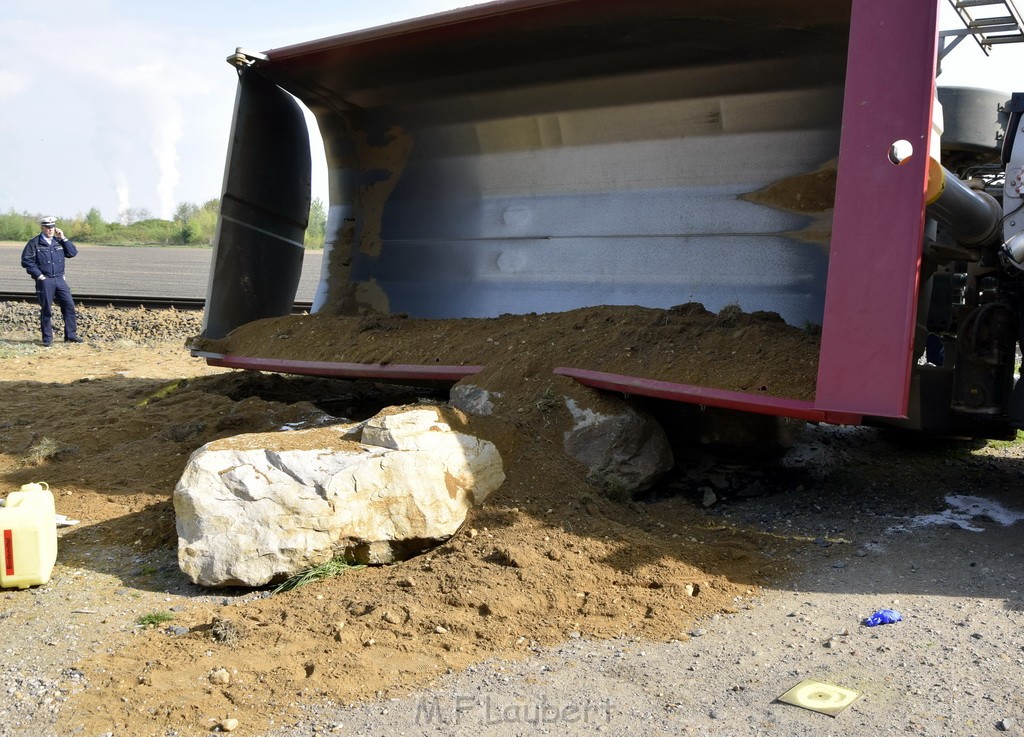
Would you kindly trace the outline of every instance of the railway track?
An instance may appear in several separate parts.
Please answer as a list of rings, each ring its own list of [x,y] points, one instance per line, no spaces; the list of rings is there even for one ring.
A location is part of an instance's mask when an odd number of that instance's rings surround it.
[[[201,298],[110,295],[74,294],[76,305],[99,307],[111,306],[128,308],[143,307],[147,309],[172,309],[186,311],[201,311],[205,306],[205,300]],[[0,291],[0,302],[7,301],[36,303],[37,299],[34,292],[22,292]],[[312,302],[294,302],[293,315],[310,311]]]

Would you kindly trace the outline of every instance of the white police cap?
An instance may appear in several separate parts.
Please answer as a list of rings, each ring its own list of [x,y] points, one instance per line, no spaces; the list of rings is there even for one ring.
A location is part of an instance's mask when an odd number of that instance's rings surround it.
[[[45,226],[55,226],[56,222],[56,218],[53,216],[43,217],[40,221],[40,225]]]

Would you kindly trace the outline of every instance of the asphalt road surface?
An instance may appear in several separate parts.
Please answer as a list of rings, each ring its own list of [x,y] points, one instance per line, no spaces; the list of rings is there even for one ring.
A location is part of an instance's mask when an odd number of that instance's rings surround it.
[[[205,298],[213,248],[159,247],[116,247],[85,244],[79,246],[79,255],[67,263],[66,276],[74,294],[88,295]],[[20,256],[24,243],[0,243],[0,291],[33,291],[33,283],[20,265]],[[306,251],[296,301],[312,301],[320,275],[322,251]]]

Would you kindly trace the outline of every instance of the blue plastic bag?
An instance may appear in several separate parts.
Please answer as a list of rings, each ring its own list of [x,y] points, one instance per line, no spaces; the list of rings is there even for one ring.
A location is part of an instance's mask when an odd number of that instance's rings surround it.
[[[881,609],[876,612],[864,620],[864,624],[869,627],[885,624],[891,624],[897,622],[902,621],[902,616],[898,611],[890,609]]]

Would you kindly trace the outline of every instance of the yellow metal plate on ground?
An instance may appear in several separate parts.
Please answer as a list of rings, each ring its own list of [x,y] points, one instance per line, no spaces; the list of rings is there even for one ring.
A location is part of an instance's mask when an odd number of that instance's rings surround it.
[[[804,680],[779,697],[777,700],[834,717],[849,706],[861,696],[859,692],[835,685],[812,680]]]

